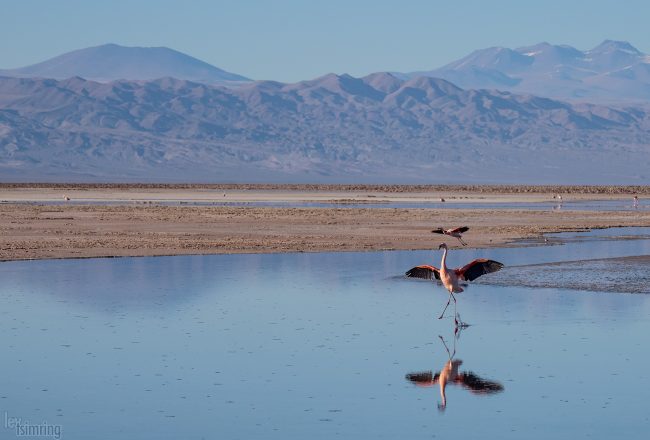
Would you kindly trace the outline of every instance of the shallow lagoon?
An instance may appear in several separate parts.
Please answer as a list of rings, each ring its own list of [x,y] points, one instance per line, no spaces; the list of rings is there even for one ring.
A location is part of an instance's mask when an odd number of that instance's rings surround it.
[[[138,204],[144,203],[165,206],[206,206],[251,207],[296,208],[379,209],[457,209],[520,210],[543,211],[638,211],[647,210],[649,207],[646,201],[642,200],[638,206],[634,206],[631,200],[624,199],[604,200],[569,200],[561,204],[553,201],[541,202],[472,202],[460,200],[451,200],[447,202],[397,202],[391,201],[365,202],[356,202],[350,201],[338,202],[334,199],[330,201],[256,201],[240,202],[216,200],[212,201],[182,200],[170,201],[148,200],[130,200],[112,201],[89,199],[76,199],[71,201],[53,200],[43,200],[27,202],[22,201],[16,203],[30,205],[63,206],[105,205],[110,206]],[[6,201],[0,201],[0,203],[9,203]]]
[[[614,200],[580,200],[568,201],[561,204],[552,201],[546,202],[471,202],[459,200],[451,200],[447,202],[396,202],[388,201],[376,203],[368,202],[361,203],[347,202],[343,203],[331,202],[214,202],[194,203],[198,205],[236,206],[281,207],[331,208],[357,208],[361,209],[374,208],[417,209],[479,209],[500,210],[505,209],[542,211],[551,210],[602,211],[631,211],[648,209],[647,205],[641,204],[635,207],[632,201],[618,199]]]
[[[650,330],[650,296],[473,284],[459,298],[459,312],[470,325],[454,343],[453,321],[436,319],[447,298],[443,288],[426,281],[401,278],[403,271],[418,263],[439,262],[439,252],[409,252],[294,254],[102,259],[0,263],[0,325],[3,359],[0,383],[1,438],[14,438],[15,430],[5,426],[15,418],[62,428],[62,438],[144,438],[148,439],[251,438],[436,438],[454,436],[469,438],[644,438],[650,425],[650,413],[646,405],[650,392],[650,356],[646,337]],[[554,243],[568,238],[567,244],[522,248],[452,251],[449,265],[459,265],[477,256],[489,256],[510,266],[572,260],[650,254],[650,239],[610,240],[609,235],[648,234],[648,227],[548,237]],[[419,388],[404,378],[409,372],[440,371],[449,358],[439,336],[456,349],[455,359],[464,361],[459,369],[502,384],[503,392],[487,395],[476,394],[458,385],[448,385],[446,410],[437,409],[441,400],[439,387]]]

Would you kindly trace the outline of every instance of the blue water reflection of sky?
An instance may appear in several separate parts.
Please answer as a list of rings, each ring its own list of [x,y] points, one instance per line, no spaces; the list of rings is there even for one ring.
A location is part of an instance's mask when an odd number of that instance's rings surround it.
[[[124,201],[112,201],[88,199],[76,199],[71,201],[55,200],[43,200],[35,202],[17,202],[21,204],[57,206],[62,205],[70,206],[79,205],[130,205],[136,203],[149,203],[166,206],[218,206],[241,207],[315,208],[362,209],[471,209],[553,211],[644,211],[650,208],[644,199],[636,208],[631,199],[597,200],[570,200],[560,204],[554,201],[542,202],[471,202],[456,200],[452,200],[445,202],[400,202],[386,201],[357,203],[346,201],[338,204],[336,200],[318,202],[314,201],[251,201],[241,202],[217,200],[213,201],[197,200],[158,201],[152,200]]]
[[[453,322],[436,319],[447,297],[442,288],[431,283],[404,279],[398,276],[414,264],[439,261],[439,252],[400,252],[249,255],[37,261],[0,264],[0,325],[3,362],[0,371],[0,411],[38,423],[60,424],[64,438],[156,438],[431,438],[457,436],[468,438],[640,438],[650,425],[647,405],[650,364],[645,337],[650,329],[650,296],[472,285],[459,298],[459,312],[470,325],[458,339],[456,358],[463,360],[463,368],[503,383],[503,393],[479,397],[459,387],[447,387],[447,410],[437,411],[440,395],[437,388],[417,388],[404,378],[409,371],[440,370],[448,358],[438,336],[453,341]],[[591,237],[559,246],[451,252],[451,266],[481,255],[491,256],[509,265],[649,253],[649,240],[608,241]],[[12,431],[0,425],[0,438],[13,438]]]

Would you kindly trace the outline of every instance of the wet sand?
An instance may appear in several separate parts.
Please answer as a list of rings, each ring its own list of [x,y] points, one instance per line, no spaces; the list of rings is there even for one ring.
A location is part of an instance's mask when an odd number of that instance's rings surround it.
[[[458,241],[429,233],[431,227],[468,225],[471,229],[464,237],[471,247],[508,246],[521,239],[539,238],[541,233],[621,226],[650,226],[650,211],[571,211],[565,208],[557,211],[471,209],[319,208],[232,206],[192,206],[187,203],[206,202],[225,202],[312,201],[337,203],[392,202],[436,202],[442,197],[448,202],[550,202],[555,192],[562,192],[564,200],[631,200],[631,192],[645,194],[643,188],[619,187],[575,187],[570,188],[524,187],[459,187],[283,186],[275,187],[236,185],[208,186],[84,185],[1,185],[0,190],[0,260],[196,254],[388,250],[431,249],[444,240],[452,247],[459,246]],[[69,204],[63,200],[64,195],[72,199]]]

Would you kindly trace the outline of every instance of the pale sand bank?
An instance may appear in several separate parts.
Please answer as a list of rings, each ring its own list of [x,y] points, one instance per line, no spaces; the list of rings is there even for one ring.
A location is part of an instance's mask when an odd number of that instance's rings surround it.
[[[213,201],[223,197],[224,188],[6,188],[0,188],[0,200],[10,201],[0,204],[0,260],[89,257],[238,253],[344,251],[430,249],[437,246],[445,238],[429,233],[431,227],[471,226],[465,237],[471,247],[506,246],[521,238],[539,237],[541,233],[618,226],[650,226],[650,210],[597,212],[591,211],[544,211],[476,209],[401,209],[237,207],[223,206],[163,206],[154,203],[166,201]],[[552,194],[441,192],[408,192],[339,190],[231,189],[224,190],[229,201],[287,201],[362,200],[375,202],[383,197],[388,201],[436,201],[439,197],[468,197],[462,201],[548,201]],[[77,205],[73,204],[39,205],[10,202],[61,201],[64,193],[69,198],[100,202],[119,201],[114,205]],[[629,199],[628,194],[571,194],[571,197]],[[451,247],[459,245],[455,239],[446,239]]]

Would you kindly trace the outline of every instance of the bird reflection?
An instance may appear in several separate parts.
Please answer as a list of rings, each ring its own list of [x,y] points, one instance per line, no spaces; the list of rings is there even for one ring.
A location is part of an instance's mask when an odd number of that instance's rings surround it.
[[[447,385],[459,385],[474,394],[481,395],[495,394],[504,391],[502,383],[482,378],[471,371],[459,371],[463,361],[454,357],[456,353],[456,342],[461,332],[456,331],[454,337],[453,351],[451,352],[442,336],[439,337],[448,355],[448,360],[443,367],[441,371],[434,373],[430,371],[408,373],[405,378],[414,384],[421,387],[431,387],[439,385],[442,402],[438,404],[438,409],[443,412],[446,408],[447,402],[446,389]]]

